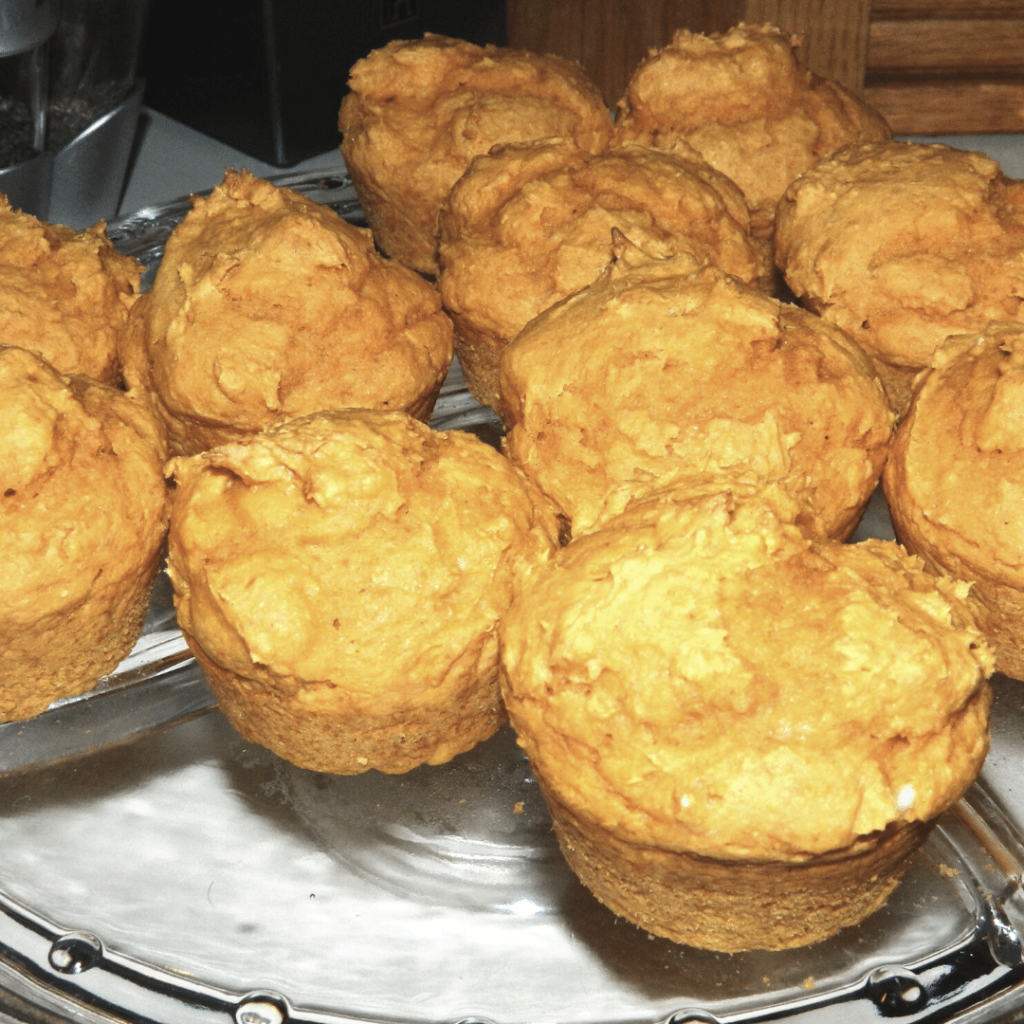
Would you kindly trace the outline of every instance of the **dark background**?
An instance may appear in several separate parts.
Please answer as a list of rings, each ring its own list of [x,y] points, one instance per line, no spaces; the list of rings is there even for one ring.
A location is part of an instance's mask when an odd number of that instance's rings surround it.
[[[351,64],[392,39],[418,38],[429,31],[481,43],[506,43],[505,0],[204,0],[152,0],[141,57],[141,73],[146,81],[145,104],[267,163],[285,168],[340,144],[337,116]]]

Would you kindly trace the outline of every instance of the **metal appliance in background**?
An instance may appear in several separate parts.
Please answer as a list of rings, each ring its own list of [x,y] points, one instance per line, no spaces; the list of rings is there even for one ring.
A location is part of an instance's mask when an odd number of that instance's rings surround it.
[[[139,119],[144,88],[138,72],[141,42],[149,0],[4,0],[0,5],[0,188],[14,207],[36,216],[79,229],[116,215]]]
[[[55,31],[57,22],[56,5],[52,0],[11,0],[0,6],[0,189],[15,207],[34,212],[48,208],[51,185],[52,160],[45,150],[48,85],[47,61],[49,40]]]

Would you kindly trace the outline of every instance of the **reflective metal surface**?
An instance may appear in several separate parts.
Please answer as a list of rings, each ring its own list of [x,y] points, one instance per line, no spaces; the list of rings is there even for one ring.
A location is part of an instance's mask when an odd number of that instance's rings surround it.
[[[145,84],[140,81],[125,99],[91,124],[88,128],[52,155],[52,181],[47,218],[52,222],[83,229],[101,220],[109,220],[117,211],[140,115]]]

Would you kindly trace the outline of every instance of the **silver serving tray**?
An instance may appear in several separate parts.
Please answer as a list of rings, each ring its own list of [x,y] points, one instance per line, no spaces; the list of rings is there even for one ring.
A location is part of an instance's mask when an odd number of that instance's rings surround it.
[[[616,918],[582,888],[560,858],[543,801],[509,729],[445,766],[394,776],[335,777],[296,768],[239,738],[220,714],[175,625],[169,586],[161,576],[143,637],[129,658],[87,695],[58,703],[30,722],[0,727],[0,1020],[147,1024],[443,1024],[733,1024],[779,1020],[844,1024],[879,1020],[989,1022],[1015,1020],[1024,1006],[1024,784],[1019,779],[1024,749],[1024,686],[997,676],[992,754],[971,793],[943,818],[890,902],[868,921],[816,946],[785,953],[716,954],[671,944]],[[184,200],[141,211],[109,228],[117,247],[155,267],[166,237],[190,205]],[[456,364],[441,394],[433,424],[498,439],[501,424],[469,397]],[[274,179],[307,192],[354,220],[360,212],[347,178],[304,174]],[[885,503],[877,496],[857,536],[892,536]]]

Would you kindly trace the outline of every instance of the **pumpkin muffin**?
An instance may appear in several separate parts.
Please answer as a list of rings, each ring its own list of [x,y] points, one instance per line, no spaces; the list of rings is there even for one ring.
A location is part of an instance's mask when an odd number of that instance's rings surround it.
[[[897,142],[847,147],[794,182],[779,207],[775,244],[777,261],[790,288],[806,306],[846,330],[871,357],[896,410],[901,416],[909,404],[917,375],[929,366],[935,350],[948,335],[981,331],[990,320],[1024,319],[1024,183],[1005,178],[996,162],[983,155],[936,145]]]
[[[427,420],[454,352],[452,329],[435,287],[401,265],[377,254],[368,230],[351,225],[327,206],[244,172],[229,172],[208,197],[195,197],[192,209],[171,234],[153,284],[133,310],[123,354],[125,381],[146,396],[167,427],[172,453],[188,454],[243,438],[270,425],[324,409],[373,407],[404,411]]]
[[[0,592],[0,721],[24,720],[44,711],[54,700],[87,692],[129,653],[142,632],[153,582],[160,566],[167,523],[167,490],[162,471],[167,449],[162,431],[149,412],[124,393],[82,375],[63,376],[34,352],[11,346],[0,348],[0,406],[4,411],[0,433],[0,564],[4,565],[5,585]]]
[[[626,245],[615,262],[590,286],[535,318],[505,351],[501,363],[502,408],[507,415],[506,449],[510,457],[571,520],[574,535],[590,530],[637,495],[690,472],[742,471],[756,479],[784,482],[802,502],[801,524],[823,536],[844,537],[853,531],[878,481],[892,429],[893,416],[867,359],[842,331],[796,306],[784,304],[713,267],[697,268],[689,255],[654,261]]]
[[[598,90],[580,65],[560,57],[489,45],[481,46],[445,36],[428,34],[421,39],[394,41],[357,62],[351,69],[347,93],[340,107],[338,127],[343,134],[341,152],[380,250],[424,274],[437,275],[436,219],[444,197],[472,160],[495,145],[549,138],[569,138],[587,152],[599,152],[607,143],[612,130],[610,115]]]
[[[617,107],[616,136],[671,148],[679,137],[699,152],[711,165],[734,180],[744,192],[756,232],[763,237],[771,236],[776,207],[789,184],[819,161],[848,143],[889,140],[892,132],[882,116],[838,83],[807,71],[796,62],[799,40],[770,25],[739,25],[723,33],[704,35],[677,29],[668,45],[651,53],[634,72]]]
[[[951,337],[939,348],[896,435],[882,480],[897,536],[908,549],[921,556],[934,571],[971,581],[970,598],[980,625],[995,646],[998,669],[1012,677],[1024,680],[1024,541],[1019,528],[1021,503],[1024,498],[1024,437],[1019,426],[1024,418],[1024,324],[990,324],[982,333]]]
[[[0,195],[0,336],[5,344],[34,350],[62,374],[83,374],[106,384],[119,384],[118,346],[131,308],[139,296],[142,269],[136,260],[118,253],[108,239],[102,222],[81,233],[66,226],[51,224],[12,208],[6,198]]]
[[[558,301],[592,283],[611,258],[614,231],[650,255],[663,258],[686,252],[753,285],[768,282],[768,253],[750,238],[749,212],[738,188],[691,150],[687,158],[628,144],[593,155],[564,140],[500,147],[476,158],[448,195],[439,218],[440,293],[456,329],[456,350],[470,390],[483,405],[499,405],[498,368],[501,353],[528,321]]]
[[[525,567],[549,558],[559,539],[555,514],[500,454],[468,433],[434,431],[406,414],[350,409],[305,417],[269,429],[244,443],[219,447],[169,464],[175,482],[168,561],[180,627],[217,696],[221,709],[242,735],[303,768],[354,775],[372,768],[392,774],[446,761],[492,735],[506,718],[497,686],[497,620],[509,605],[513,580]]]
[[[783,504],[758,489],[718,479],[717,485],[668,490],[642,498],[603,528],[575,540],[522,581],[501,627],[503,690],[511,721],[551,810],[562,852],[586,886],[616,913],[674,942],[728,952],[795,947],[816,942],[864,919],[883,903],[935,821],[972,783],[988,750],[991,657],[964,601],[968,585],[933,576],[894,542],[843,543],[812,539],[789,521]]]

